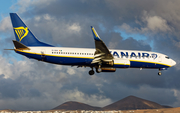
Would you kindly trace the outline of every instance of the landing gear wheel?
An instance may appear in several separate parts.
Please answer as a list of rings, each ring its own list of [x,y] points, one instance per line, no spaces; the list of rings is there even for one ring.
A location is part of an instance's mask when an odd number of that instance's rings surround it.
[[[96,72],[98,73],[102,72],[102,69],[100,68],[96,68]]]
[[[89,73],[89,75],[93,75],[95,73],[94,70],[90,70]]]
[[[158,74],[160,77],[162,73],[160,72],[158,72]]]
[[[102,72],[102,69],[100,64],[96,69],[97,74],[98,73]]]
[[[158,74],[160,77],[162,73],[161,74],[161,70],[160,68]]]

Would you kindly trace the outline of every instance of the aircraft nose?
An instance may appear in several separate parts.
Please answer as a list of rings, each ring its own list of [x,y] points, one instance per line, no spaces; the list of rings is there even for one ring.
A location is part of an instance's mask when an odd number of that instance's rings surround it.
[[[176,63],[173,59],[171,62],[172,66],[176,65]]]

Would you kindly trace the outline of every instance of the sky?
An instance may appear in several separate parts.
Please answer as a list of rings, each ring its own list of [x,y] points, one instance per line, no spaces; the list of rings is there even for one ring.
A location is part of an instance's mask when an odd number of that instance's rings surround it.
[[[131,95],[156,102],[163,105],[168,105],[174,107],[180,107],[180,62],[179,58],[180,54],[180,13],[179,0],[114,0],[8,0],[4,1],[0,1],[0,75],[0,109],[29,110],[46,110],[51,109],[67,101],[76,101],[85,103],[94,106],[103,107]],[[110,49],[138,50],[159,52],[167,55],[177,62],[176,66],[172,67],[167,70],[162,72],[162,76],[157,76],[158,70],[146,69],[141,70],[137,69],[119,69],[114,73],[102,73],[91,76],[87,75],[90,68],[79,68],[75,67],[50,64],[27,58],[17,54],[13,51],[6,51],[3,49],[11,49],[14,47],[12,41],[15,39],[9,15],[10,11],[18,14],[39,40],[55,46],[89,48],[95,48],[93,37],[90,26],[94,26],[100,37]]]

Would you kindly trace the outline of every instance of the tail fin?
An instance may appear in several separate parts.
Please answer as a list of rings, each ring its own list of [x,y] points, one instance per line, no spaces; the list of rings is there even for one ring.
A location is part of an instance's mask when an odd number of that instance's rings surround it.
[[[11,21],[13,26],[14,32],[16,38],[16,42],[17,41],[21,43],[26,46],[53,46],[39,41],[33,34],[30,30],[24,23],[16,13],[10,13]]]

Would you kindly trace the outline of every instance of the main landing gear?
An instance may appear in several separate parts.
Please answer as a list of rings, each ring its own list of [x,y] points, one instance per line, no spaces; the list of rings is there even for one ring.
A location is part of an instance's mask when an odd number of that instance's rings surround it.
[[[98,73],[102,72],[102,70],[101,65],[100,65],[96,67],[96,72]],[[95,73],[93,69],[93,68],[92,66],[90,72],[89,70],[89,75],[93,75]]]
[[[102,72],[102,69],[100,64],[97,69],[96,67],[96,72],[98,73]]]
[[[92,70],[89,71],[89,75],[93,75],[95,73],[92,67]]]

